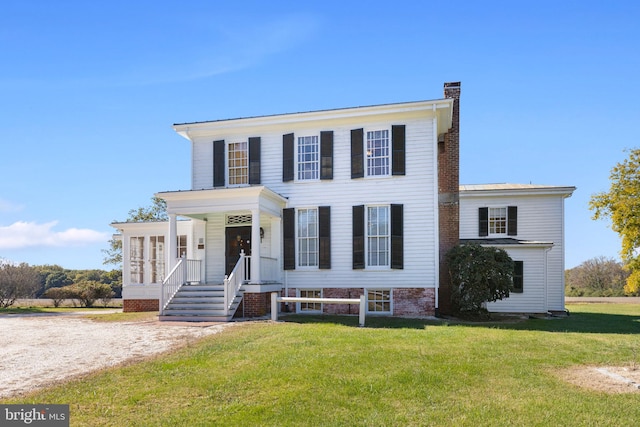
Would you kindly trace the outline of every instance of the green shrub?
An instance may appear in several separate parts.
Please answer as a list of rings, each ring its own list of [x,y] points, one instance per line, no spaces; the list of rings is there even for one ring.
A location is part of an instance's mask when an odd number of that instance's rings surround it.
[[[56,287],[54,288],[50,288],[45,291],[43,295],[44,298],[48,298],[53,300],[54,307],[59,307],[63,300],[68,299],[74,298],[74,296],[70,290],[65,287]]]
[[[502,249],[491,247],[484,247],[477,244],[457,245],[449,251],[446,256],[450,272],[452,288],[451,298],[452,306],[455,312],[460,313],[479,314],[486,311],[483,307],[484,303],[507,298],[513,286],[514,263],[507,253]]]
[[[105,307],[114,295],[114,293],[110,285],[94,281],[84,281],[62,288],[69,292],[68,298],[72,298],[79,301],[80,305],[83,307],[92,307],[96,300],[100,300]]]

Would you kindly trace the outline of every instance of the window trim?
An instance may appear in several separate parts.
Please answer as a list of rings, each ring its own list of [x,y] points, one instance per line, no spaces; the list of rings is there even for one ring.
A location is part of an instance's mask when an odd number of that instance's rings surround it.
[[[309,133],[311,134],[303,134],[295,135],[294,146],[294,182],[316,182],[320,181],[321,155],[321,138],[319,134]],[[316,158],[314,162],[316,166],[315,171],[316,177],[308,179],[300,179],[300,165],[302,164],[300,161],[300,152],[299,150],[300,146],[299,141],[304,138],[315,138],[316,153]],[[312,163],[310,162],[302,162],[305,163]]]
[[[391,270],[391,215],[391,204],[373,204],[369,205],[365,205],[365,219],[364,242],[365,264],[365,269],[372,270]],[[370,259],[371,255],[369,245],[370,236],[369,233],[369,213],[371,208],[385,208],[386,210],[387,225],[386,240],[387,263],[383,265],[370,265]],[[376,235],[379,239],[382,235]]]
[[[392,130],[387,127],[385,128],[363,128],[363,156],[364,178],[369,178],[373,179],[378,178],[386,178],[392,176],[392,161],[393,163],[392,152],[393,147],[392,140]],[[369,162],[370,158],[369,153],[369,133],[373,133],[376,132],[386,132],[386,156],[376,157],[377,158],[386,158],[386,173],[374,175],[370,174],[370,167]]]
[[[227,142],[225,146],[225,157],[226,161],[225,170],[225,179],[228,188],[244,187],[249,185],[250,170],[249,147],[249,142],[247,138],[246,140],[242,140]],[[246,176],[246,182],[240,183],[231,184],[231,161],[230,157],[231,151],[230,149],[232,145],[237,145],[240,144],[244,144],[244,150],[243,150],[246,154],[246,166],[242,167],[234,167],[234,169],[242,169],[246,168],[246,174],[242,176]]]
[[[320,259],[319,261],[320,255],[319,218],[319,207],[297,207],[295,210],[295,263],[296,269],[305,270],[315,270],[319,269]],[[313,211],[316,213],[315,220],[316,218],[315,227],[315,237],[310,238],[308,237],[301,237],[299,234],[299,229],[300,211]],[[301,239],[305,239],[309,240],[314,239],[316,243],[315,247],[316,249],[316,265],[300,265],[300,247],[301,249],[300,241]]]
[[[503,237],[508,235],[508,225],[509,221],[508,208],[507,206],[488,206],[488,215],[487,219],[488,223],[488,237]],[[504,221],[504,232],[500,233],[492,232],[492,222],[494,225],[493,229],[497,228],[495,226],[498,220],[496,220],[497,216],[492,218],[492,210],[499,210],[497,209],[504,210],[504,219],[499,221]]]
[[[366,314],[375,315],[393,315],[393,290],[390,288],[365,288],[366,302]],[[369,292],[388,292],[389,296],[388,305],[389,303],[389,311],[384,311],[370,310],[370,304],[371,302],[369,298]],[[387,303],[383,300],[380,300],[381,303]],[[379,300],[373,300],[374,304]]]

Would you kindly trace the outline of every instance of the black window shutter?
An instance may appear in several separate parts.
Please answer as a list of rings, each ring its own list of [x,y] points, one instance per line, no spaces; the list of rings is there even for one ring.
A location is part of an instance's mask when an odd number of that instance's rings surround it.
[[[479,236],[482,237],[488,236],[488,208],[486,207],[480,207],[479,210]]]
[[[352,220],[353,252],[352,259],[353,269],[365,269],[364,246],[364,234],[365,228],[364,219],[364,205],[360,205],[358,206],[353,206],[352,211]]]
[[[322,131],[320,134],[320,180],[329,180],[333,179],[333,131]]]
[[[392,175],[405,175],[405,125],[394,125],[392,128]]]
[[[282,176],[283,182],[288,182],[294,180],[294,133],[283,135],[283,165]]]
[[[404,252],[403,241],[403,205],[399,204],[392,204],[391,207],[391,268],[396,269],[403,269]]]
[[[364,156],[363,137],[363,129],[355,129],[351,131],[351,178],[360,178],[364,177],[364,161],[363,154]]]
[[[248,139],[249,143],[249,184],[261,184],[261,172],[260,168],[261,164],[261,154],[260,150],[261,138],[259,137],[252,137]]]
[[[225,141],[223,140],[213,141],[213,159],[214,163],[213,170],[213,187],[225,187]]]
[[[508,221],[507,226],[507,234],[510,236],[516,236],[517,234],[517,206],[510,206],[508,207],[507,218]]]
[[[524,273],[523,268],[523,261],[514,261],[513,287],[512,292],[517,293],[523,293],[523,285],[524,280],[523,273]]]
[[[295,208],[287,208],[283,210],[283,248],[284,270],[295,270]]]
[[[330,206],[322,206],[318,208],[319,222],[319,269],[331,269],[331,229]]]

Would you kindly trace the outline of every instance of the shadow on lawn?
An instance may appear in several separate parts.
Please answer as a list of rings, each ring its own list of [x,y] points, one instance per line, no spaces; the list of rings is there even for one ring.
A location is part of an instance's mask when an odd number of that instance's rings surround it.
[[[636,334],[640,334],[640,315],[630,315],[577,312],[565,318],[536,318],[520,319],[510,318],[492,319],[488,321],[469,321],[452,318],[444,319],[412,319],[368,316],[365,321],[366,328],[394,328],[423,329],[430,327],[463,326],[469,327],[556,332],[569,333]],[[282,321],[305,324],[310,323],[322,323],[358,327],[358,316],[316,315],[300,315],[292,314],[280,316]]]

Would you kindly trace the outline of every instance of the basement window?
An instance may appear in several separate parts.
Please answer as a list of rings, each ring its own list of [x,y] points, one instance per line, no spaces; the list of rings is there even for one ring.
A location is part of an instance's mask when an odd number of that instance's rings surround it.
[[[391,314],[391,289],[371,289],[367,291],[367,313],[384,314]]]

